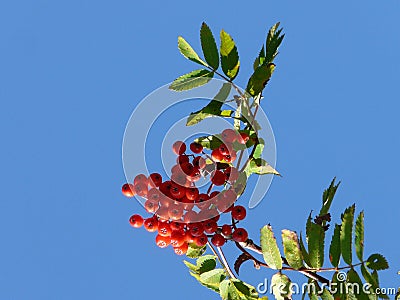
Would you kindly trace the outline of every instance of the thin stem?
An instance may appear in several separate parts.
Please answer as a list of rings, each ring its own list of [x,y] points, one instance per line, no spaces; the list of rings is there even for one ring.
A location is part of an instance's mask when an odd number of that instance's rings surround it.
[[[212,251],[217,258],[218,260],[227,272],[231,277],[231,278],[236,279],[236,278],[232,272],[232,271],[229,266],[224,255],[222,251],[219,247],[217,247],[218,251],[221,255],[221,256],[218,254],[210,242],[211,241],[207,241],[207,244],[208,246]]]
[[[230,267],[222,250],[221,247],[217,247],[217,251],[218,251],[223,262],[227,271],[232,279],[237,279],[233,273]]]
[[[237,247],[243,252],[247,254],[254,261],[258,264],[267,268],[271,268],[268,265],[258,260],[246,250],[244,249],[246,248],[251,250],[259,254],[263,254],[260,246],[256,245],[253,241],[249,239],[247,242],[240,243],[236,243]],[[282,269],[284,270],[297,271],[309,278],[319,281],[319,282],[328,284],[329,280],[324,277],[319,275],[308,269],[297,269],[299,270],[289,267],[283,267]],[[284,264],[288,264],[285,258],[283,258]]]

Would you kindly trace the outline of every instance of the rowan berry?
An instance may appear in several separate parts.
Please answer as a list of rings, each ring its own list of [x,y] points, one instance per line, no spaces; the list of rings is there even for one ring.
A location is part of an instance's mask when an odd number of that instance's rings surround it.
[[[179,155],[183,154],[186,150],[186,144],[184,142],[180,141],[176,141],[173,145],[172,148],[173,152],[177,155]]]
[[[239,206],[234,206],[231,212],[232,218],[239,221],[245,219],[246,215],[246,211],[245,207],[239,205]]]
[[[203,157],[199,156],[195,157],[192,161],[192,164],[196,167],[198,167],[200,169],[204,169],[206,165],[206,161]]]
[[[185,233],[180,231],[173,231],[171,234],[170,239],[171,245],[174,247],[178,247],[185,243],[186,241]]]
[[[225,182],[226,178],[225,174],[221,171],[219,170],[217,170],[212,174],[211,181],[214,185],[219,186],[223,185]]]
[[[221,233],[225,236],[230,236],[232,233],[232,229],[231,225],[225,224],[224,224],[221,229]]]
[[[158,210],[159,206],[158,202],[157,202],[153,200],[146,200],[144,204],[144,206],[147,212],[152,213],[156,212]]]
[[[158,227],[158,219],[154,217],[151,217],[144,220],[144,228],[149,232],[153,232],[157,231]]]
[[[248,235],[247,231],[243,228],[236,228],[232,235],[232,239],[237,242],[243,242],[247,241],[248,237]]]
[[[204,232],[208,233],[209,234],[216,232],[218,228],[217,222],[210,220],[208,220],[203,222]]]
[[[140,228],[143,225],[144,221],[142,216],[137,214],[133,215],[132,215],[129,220],[131,226],[136,228]]]
[[[148,179],[144,174],[141,174],[137,175],[134,179],[134,185],[137,185],[139,183],[143,183],[147,185],[148,183]]]
[[[237,141],[237,133],[232,129],[226,129],[221,132],[222,139],[226,142],[233,143],[236,139]]]
[[[249,135],[247,133],[243,132],[241,133],[240,133],[238,138],[237,141],[241,144],[246,144],[249,139]]]
[[[194,142],[190,144],[190,148],[192,152],[198,154],[202,152],[203,150],[203,146],[201,144]]]
[[[207,235],[203,233],[203,234],[200,235],[194,238],[193,241],[198,247],[201,247],[207,244],[208,240]]]
[[[156,237],[156,242],[157,246],[161,248],[165,248],[171,244],[171,240],[169,236],[163,236],[159,234]]]
[[[221,234],[217,233],[216,234],[215,233],[211,239],[212,244],[217,247],[220,247],[224,245],[226,241],[224,237]]]
[[[187,188],[186,191],[186,196],[189,200],[196,201],[198,200],[199,196],[199,192],[198,188],[194,187],[190,187],[192,188]]]
[[[123,195],[129,198],[134,197],[135,193],[134,185],[129,183],[125,183],[122,187],[122,191]]]
[[[166,222],[159,222],[158,227],[158,234],[162,236],[170,236],[173,230],[172,229],[170,223]]]
[[[149,186],[150,186],[154,188],[157,187],[159,187],[162,182],[162,176],[158,173],[151,173],[148,180]]]
[[[177,247],[174,247],[174,252],[178,255],[183,255],[187,253],[188,249],[188,243],[187,242],[183,243],[181,246]]]
[[[219,148],[215,148],[217,149],[212,150],[211,156],[214,161],[219,162],[223,160],[224,158],[223,154],[219,151]]]

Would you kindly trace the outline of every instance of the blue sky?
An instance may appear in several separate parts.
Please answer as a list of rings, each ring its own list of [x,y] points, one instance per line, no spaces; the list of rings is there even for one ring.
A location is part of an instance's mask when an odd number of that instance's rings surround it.
[[[277,142],[277,167],[284,176],[274,180],[265,200],[253,211],[245,224],[254,238],[261,226],[271,223],[277,232],[284,228],[301,231],[310,210],[319,208],[322,191],[335,175],[342,183],[333,206],[334,221],[338,220],[344,208],[355,202],[366,214],[366,253],[382,252],[388,259],[392,269],[382,272],[381,281],[383,287],[400,286],[398,246],[399,206],[398,187],[400,162],[399,119],[400,22],[398,1],[341,1],[329,2],[259,1],[240,3],[229,1],[204,1],[200,3],[153,1],[3,1],[0,5],[0,75],[1,173],[0,229],[1,237],[0,300],[67,299],[186,299],[190,292],[192,299],[217,299],[216,295],[199,285],[188,275],[181,258],[155,247],[154,235],[132,230],[127,221],[131,213],[143,211],[139,204],[120,195],[120,186],[125,181],[121,160],[122,136],[132,110],[147,94],[196,66],[181,57],[176,48],[177,35],[183,35],[199,50],[198,32],[202,21],[206,21],[216,34],[222,27],[231,34],[238,45],[242,65],[237,84],[244,86],[250,73],[253,60],[265,38],[266,30],[279,20],[287,33],[277,61],[278,68],[270,83],[263,108],[268,114]],[[243,279],[255,284],[272,272],[256,271],[248,264],[242,268]]]

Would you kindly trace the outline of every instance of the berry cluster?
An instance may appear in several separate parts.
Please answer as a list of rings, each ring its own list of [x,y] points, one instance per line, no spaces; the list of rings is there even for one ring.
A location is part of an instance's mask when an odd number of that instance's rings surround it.
[[[239,172],[232,164],[236,159],[236,152],[233,148],[234,141],[244,145],[250,137],[245,133],[238,133],[231,129],[225,129],[221,134],[222,141],[218,148],[213,149],[210,155],[206,153],[201,144],[194,142],[190,144],[189,148],[193,154],[186,154],[187,147],[184,142],[178,141],[173,144],[172,149],[177,156],[176,163],[171,170],[171,179],[163,181],[162,176],[156,172],[147,177],[143,174],[137,175],[132,183],[127,183],[122,186],[122,193],[129,198],[137,195],[145,199],[144,206],[147,212],[153,215],[145,219],[140,215],[136,214],[131,216],[129,221],[132,227],[143,227],[150,232],[157,232],[156,243],[159,247],[164,248],[170,245],[174,248],[175,254],[182,255],[186,253],[191,243],[200,247],[205,245],[209,238],[216,247],[222,247],[228,239],[238,242],[245,242],[249,236],[244,228],[237,228],[236,224],[246,217],[246,210],[243,206],[235,205],[238,196],[236,182],[240,176]],[[200,178],[209,176],[211,182],[207,192],[201,193],[196,183]],[[231,214],[232,224],[218,225],[220,214]],[[215,190],[223,186],[222,190]]]

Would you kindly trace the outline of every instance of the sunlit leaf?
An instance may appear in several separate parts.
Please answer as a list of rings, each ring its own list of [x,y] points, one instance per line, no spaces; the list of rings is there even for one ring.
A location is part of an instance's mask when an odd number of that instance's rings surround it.
[[[282,260],[280,252],[275,238],[272,229],[273,228],[269,225],[265,225],[261,230],[261,246],[264,259],[267,265],[273,269],[282,269]]]
[[[298,238],[296,232],[295,232],[288,230],[282,230],[282,238],[284,249],[284,254],[287,261],[290,266],[295,269],[299,269],[304,266],[303,265],[303,260],[302,255],[299,244]]]
[[[169,89],[176,91],[182,91],[189,90],[194,88],[199,87],[207,83],[213,78],[214,74],[213,72],[204,69],[200,69],[191,72],[187,74],[181,76],[174,80],[169,87]]]
[[[277,300],[283,300],[290,299],[292,294],[290,286],[291,285],[291,281],[290,280],[286,275],[279,272],[273,275],[271,281],[271,285],[272,291],[274,295]]]
[[[186,58],[197,63],[202,65],[207,66],[207,62],[206,64],[198,55],[190,45],[183,37],[179,36],[178,39],[178,47],[182,55]]]
[[[223,30],[221,30],[220,35],[221,42],[220,46],[221,64],[222,69],[225,75],[226,75],[232,80],[237,76],[239,69],[240,65],[238,52],[235,44],[233,40],[230,35]]]

